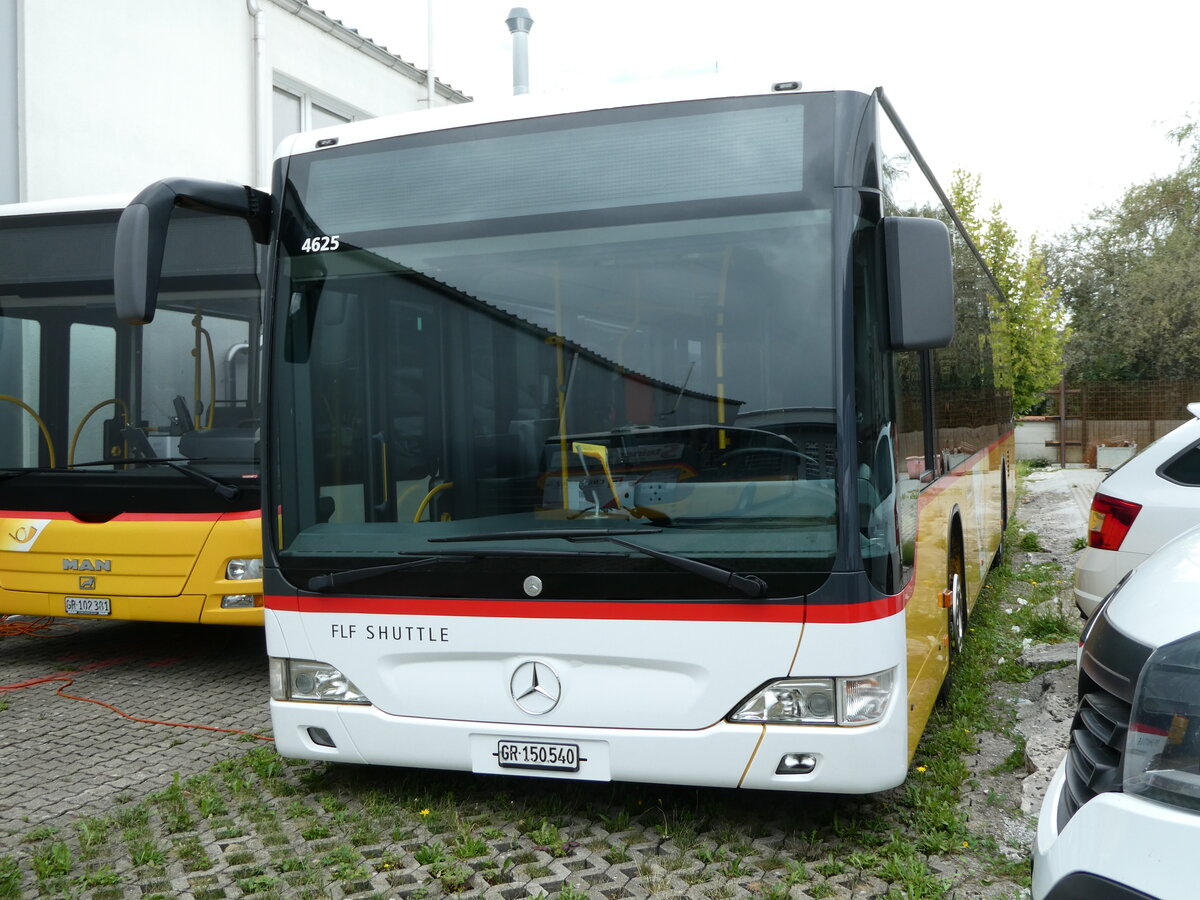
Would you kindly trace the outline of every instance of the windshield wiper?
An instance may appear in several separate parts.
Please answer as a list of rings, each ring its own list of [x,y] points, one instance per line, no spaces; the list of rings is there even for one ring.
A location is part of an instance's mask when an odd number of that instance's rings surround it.
[[[67,466],[39,466],[22,469],[8,469],[0,470],[0,480],[15,478],[19,475],[28,475],[35,472],[46,473],[72,472],[93,466],[166,466],[206,487],[210,487],[224,498],[231,500],[241,497],[241,488],[226,481],[222,481],[190,467],[180,466],[180,462],[195,462],[184,456],[173,457],[159,456],[139,456],[122,460],[92,460],[88,462],[74,462]]]
[[[130,465],[166,466],[201,484],[211,488],[216,493],[226,500],[236,499],[241,493],[241,488],[237,486],[210,476],[199,470],[180,464],[182,462],[195,462],[185,457],[134,457],[129,459],[110,461]]]
[[[403,570],[447,561],[462,562],[469,560],[470,556],[426,556],[408,560],[404,562],[385,565],[357,568],[315,576],[310,579],[307,586],[308,590],[316,592],[326,592],[340,586]]]
[[[419,556],[402,562],[383,565],[349,569],[312,577],[307,584],[308,590],[316,592],[326,592],[341,586],[411,568],[415,568],[445,562],[465,562],[480,558],[505,556],[518,557],[578,557],[585,554],[579,552],[565,551],[549,553],[531,550],[483,551],[467,551],[447,551],[434,555]]]
[[[574,542],[588,542],[607,541],[662,561],[677,568],[731,589],[750,599],[757,599],[767,596],[768,586],[764,580],[754,575],[744,575],[687,557],[654,549],[622,539],[627,535],[652,534],[662,532],[659,528],[597,529],[555,529],[511,531],[428,539],[431,543],[480,541],[531,540],[546,538],[559,538]]]

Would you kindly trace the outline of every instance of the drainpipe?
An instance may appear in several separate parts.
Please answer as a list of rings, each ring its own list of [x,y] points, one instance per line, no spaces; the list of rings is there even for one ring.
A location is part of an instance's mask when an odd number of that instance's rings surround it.
[[[436,84],[434,72],[433,52],[434,48],[434,0],[427,0],[427,40],[428,46],[426,80],[426,89],[427,109],[433,109],[436,93]]]
[[[253,21],[253,79],[252,83],[253,101],[253,185],[265,190],[270,190],[269,168],[272,148],[271,94],[272,85],[267,53],[267,42],[265,16],[258,0],[246,0],[247,10]]]
[[[533,20],[528,10],[522,6],[511,9],[506,23],[512,35],[513,45],[513,95],[529,94],[528,49],[528,36]]]

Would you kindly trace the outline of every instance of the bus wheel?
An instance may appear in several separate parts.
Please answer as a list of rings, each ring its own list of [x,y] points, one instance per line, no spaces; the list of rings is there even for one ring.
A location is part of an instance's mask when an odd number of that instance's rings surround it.
[[[964,646],[967,627],[967,617],[965,575],[962,554],[956,548],[951,557],[948,569],[947,588],[943,595],[947,613],[948,642],[947,646],[949,661],[948,670],[938,695],[938,702],[945,703],[950,692],[956,665],[960,660]]]

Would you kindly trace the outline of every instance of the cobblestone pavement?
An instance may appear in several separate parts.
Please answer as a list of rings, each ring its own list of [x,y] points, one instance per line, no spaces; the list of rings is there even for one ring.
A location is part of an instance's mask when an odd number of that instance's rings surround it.
[[[98,704],[58,696],[57,691],[103,701],[135,717],[256,732],[269,728],[267,669],[261,629],[56,619],[52,626],[29,635],[0,637],[0,730],[0,855],[12,847],[14,833],[70,815],[96,815],[107,811],[125,791],[148,792],[171,784],[174,773],[203,772],[218,760],[246,752],[245,738],[235,734],[134,722]],[[11,687],[49,677],[70,678],[15,689]]]

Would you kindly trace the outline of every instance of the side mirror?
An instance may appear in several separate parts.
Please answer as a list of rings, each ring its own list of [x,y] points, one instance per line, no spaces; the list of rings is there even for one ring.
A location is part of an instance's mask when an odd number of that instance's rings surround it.
[[[892,349],[900,350],[922,350],[947,346],[954,337],[955,323],[953,268],[949,231],[940,220],[921,217],[885,217],[883,223]]]
[[[171,214],[177,205],[212,214],[239,217],[247,221],[255,241],[263,245],[269,241],[271,206],[270,195],[249,187],[228,183],[189,179],[167,179],[155,183],[140,192],[123,211],[118,223],[114,253],[114,287],[117,317],[126,324],[148,324],[154,317]]]

